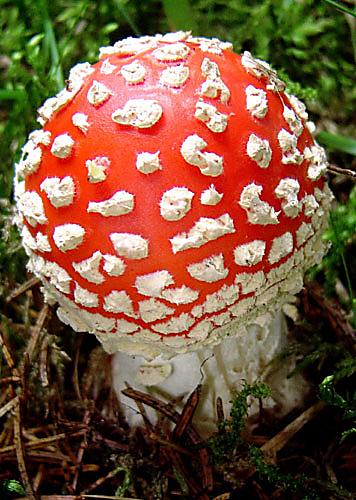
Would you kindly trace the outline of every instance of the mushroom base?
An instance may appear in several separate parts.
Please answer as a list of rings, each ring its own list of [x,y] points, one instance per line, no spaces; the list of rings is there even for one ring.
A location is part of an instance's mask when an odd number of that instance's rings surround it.
[[[216,400],[218,396],[222,399],[225,418],[229,416],[234,393],[242,388],[245,381],[250,384],[258,380],[266,382],[272,390],[272,395],[263,402],[264,408],[272,410],[276,414],[281,415],[285,414],[302,403],[307,390],[307,384],[299,373],[288,380],[287,375],[293,368],[295,360],[290,357],[282,361],[276,359],[288,345],[287,325],[283,314],[280,310],[272,319],[270,314],[259,317],[254,324],[240,329],[238,335],[224,338],[217,346],[203,348],[194,352],[179,354],[168,360],[159,357],[149,362],[140,356],[131,356],[122,352],[115,353],[112,362],[113,385],[119,399],[122,412],[131,426],[139,426],[143,424],[143,419],[132,400],[123,395],[121,391],[129,385],[136,389],[149,393],[167,401],[177,401],[177,409],[181,409],[192,391],[196,388],[199,383],[203,385],[199,404],[194,416],[193,423],[202,436],[207,437],[216,430]],[[150,422],[155,424],[159,416],[153,409],[145,407]],[[250,416],[257,412],[259,407],[257,401],[251,401]]]

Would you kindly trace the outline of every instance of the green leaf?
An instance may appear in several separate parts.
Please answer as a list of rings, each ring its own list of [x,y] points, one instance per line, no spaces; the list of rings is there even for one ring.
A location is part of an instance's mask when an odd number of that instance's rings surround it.
[[[317,139],[322,144],[331,149],[341,151],[356,156],[356,140],[352,138],[339,135],[331,133],[326,131],[323,131],[318,134]]]
[[[16,480],[10,479],[3,481],[2,486],[3,490],[8,493],[15,493],[21,495],[25,495],[26,493],[24,489],[20,483]]]
[[[356,428],[354,427],[350,429],[347,429],[349,430],[343,432],[342,435],[340,442],[341,443],[350,436],[355,436],[356,434]]]
[[[175,30],[190,30],[197,33],[197,28],[193,9],[191,4],[189,0],[162,0],[163,7],[165,12],[170,29]]]
[[[27,94],[24,90],[20,89],[0,89],[0,101],[3,100],[18,100],[20,101],[26,99],[27,95]]]

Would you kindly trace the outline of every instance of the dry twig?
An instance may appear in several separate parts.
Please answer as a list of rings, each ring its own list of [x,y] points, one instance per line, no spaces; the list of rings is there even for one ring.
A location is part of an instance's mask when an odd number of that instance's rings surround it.
[[[78,500],[91,499],[95,500],[99,499],[106,500],[145,500],[141,498],[123,497],[114,496],[98,495],[94,495],[82,494],[80,495],[43,495],[38,498],[38,500]],[[28,500],[27,496],[16,499],[19,500]]]
[[[9,368],[11,372],[13,377],[20,378],[20,375],[18,370],[15,365],[13,358],[5,342],[4,337],[1,331],[0,332],[0,347],[2,351],[2,353]]]
[[[292,437],[306,424],[311,420],[325,407],[325,402],[319,401],[313,405],[306,410],[301,414],[281,431],[271,439],[264,444],[261,448],[261,450],[268,459],[275,462],[277,452],[281,450]]]
[[[23,485],[29,500],[37,500],[33,490],[28,474],[25,462],[25,456],[23,447],[21,426],[22,428],[21,419],[21,413],[20,400],[18,400],[18,403],[15,408],[14,425],[14,441],[16,449],[16,454],[18,465],[18,467]]]
[[[22,284],[17,288],[11,292],[11,294],[7,296],[6,301],[7,303],[11,302],[11,301],[24,293],[35,286],[40,283],[40,281],[37,277],[33,277]]]
[[[173,436],[179,439],[184,433],[186,429],[191,423],[194,414],[197,407],[199,403],[202,386],[199,384],[196,388],[190,395],[180,415],[179,419],[173,432]]]
[[[307,288],[311,296],[320,308],[320,312],[329,322],[333,330],[343,339],[350,350],[355,353],[356,349],[356,335],[354,330],[345,318],[346,315],[340,304],[326,297],[322,286],[315,282],[313,284],[309,284]]]
[[[30,361],[32,361],[33,356],[39,337],[48,315],[49,311],[49,307],[46,303],[41,310],[39,314],[35,325],[32,329],[31,336],[27,346],[26,350],[29,356]]]
[[[196,431],[189,425],[185,430],[187,438],[191,441],[191,443],[198,448],[198,454],[201,462],[202,470],[202,476],[203,486],[207,491],[211,491],[213,487],[213,481],[212,470],[207,449],[202,447],[202,443]],[[181,415],[170,407],[170,406],[147,394],[132,388],[128,388],[122,391],[123,394],[132,399],[137,400],[153,408],[166,416],[176,424],[179,420]]]
[[[85,431],[83,439],[78,451],[76,463],[76,473],[75,471],[73,482],[71,486],[74,492],[76,490],[79,477],[79,475],[84,454],[84,452],[87,446],[87,431]],[[86,428],[89,424],[91,419],[91,412],[88,410],[85,411],[83,422],[83,423]]]
[[[13,409],[18,403],[18,396],[17,396],[11,400],[2,407],[0,409],[0,417],[2,417],[7,413]]]
[[[63,433],[52,436],[45,438],[39,438],[23,444],[26,451],[32,449],[44,448],[49,445],[54,443],[65,439],[71,437],[71,438],[76,437],[82,436],[88,431],[85,429],[71,433]],[[0,449],[0,455],[6,454],[15,451],[16,448],[15,445],[11,445],[1,448]]]
[[[223,406],[223,402],[221,397],[219,395],[216,399],[216,409],[217,421],[218,425],[222,423],[225,419]]]
[[[352,170],[344,168],[339,167],[335,165],[329,165],[328,170],[330,172],[334,174],[339,174],[354,178],[356,178],[356,172]]]
[[[108,480],[114,477],[120,472],[122,472],[122,467],[120,466],[111,471],[106,475],[98,479],[93,483],[82,491],[80,495],[85,497],[85,494],[89,493],[101,485]]]

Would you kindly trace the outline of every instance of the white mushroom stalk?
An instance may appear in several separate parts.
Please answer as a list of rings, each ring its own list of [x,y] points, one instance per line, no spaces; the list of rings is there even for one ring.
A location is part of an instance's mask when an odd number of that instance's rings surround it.
[[[127,419],[135,426],[143,421],[121,392],[126,383],[182,402],[201,381],[203,394],[194,420],[204,434],[215,430],[215,406],[217,395],[222,398],[226,416],[234,392],[240,388],[243,381],[263,380],[271,384],[272,396],[266,403],[274,412],[285,413],[302,401],[305,385],[302,379],[286,379],[291,367],[286,365],[277,370],[272,362],[289,342],[283,310],[292,309],[288,304],[301,289],[305,272],[321,260],[328,247],[322,239],[332,198],[324,176],[327,166],[325,153],[312,137],[305,107],[296,97],[286,94],[281,80],[267,63],[253,58],[251,54],[235,55],[229,43],[193,37],[187,32],[126,39],[100,50],[100,61],[92,66],[84,62],[71,70],[67,90],[47,100],[39,110],[39,121],[43,128],[30,134],[16,169],[15,180],[18,222],[29,261],[28,268],[42,280],[46,302],[57,305],[57,316],[77,332],[93,332],[113,358],[114,384]]]

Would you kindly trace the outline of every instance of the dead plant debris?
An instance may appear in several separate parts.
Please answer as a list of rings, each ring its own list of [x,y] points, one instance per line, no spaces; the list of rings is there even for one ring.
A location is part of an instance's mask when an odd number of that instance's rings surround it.
[[[225,500],[237,498],[278,499],[298,499],[308,490],[312,498],[349,499],[356,492],[356,448],[351,438],[340,443],[340,414],[312,395],[304,410],[279,421],[262,411],[258,424],[246,429],[241,442],[225,462],[215,464],[209,443],[201,438],[192,425],[192,418],[200,400],[201,385],[192,392],[181,411],[175,409],[174,402],[166,403],[149,394],[128,387],[123,391],[137,406],[143,417],[143,426],[137,429],[130,429],[120,416],[119,404],[111,389],[110,359],[90,336],[75,333],[58,322],[50,307],[33,300],[38,284],[31,278],[25,286],[20,287],[7,303],[8,316],[1,326],[0,341],[3,362],[0,381],[0,483],[4,499],[19,498],[46,500],[111,499],[176,499]],[[355,348],[355,334],[338,303],[325,297],[322,287],[314,283],[306,288],[300,300],[300,309],[308,324],[295,325],[294,329],[304,334],[306,329],[321,328],[327,331],[327,336],[339,348]],[[161,416],[158,426],[154,426],[146,420],[145,407],[154,408]],[[20,340],[14,333],[21,322],[21,310],[27,323]],[[217,427],[225,419],[217,397]],[[327,451],[322,437],[326,432],[330,438]],[[30,293],[30,303],[23,298]]]

